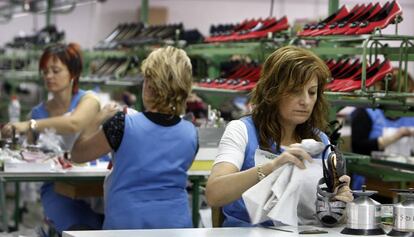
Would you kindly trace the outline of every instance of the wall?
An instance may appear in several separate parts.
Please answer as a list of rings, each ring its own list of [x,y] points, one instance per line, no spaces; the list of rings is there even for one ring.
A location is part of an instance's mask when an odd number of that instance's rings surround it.
[[[149,0],[150,7],[165,7],[168,11],[167,22],[172,23],[183,22],[186,29],[198,28],[204,35],[208,35],[209,25],[223,23],[236,23],[249,18],[268,17],[270,12],[270,0]],[[77,7],[72,13],[65,15],[57,15],[53,18],[59,29],[64,29],[67,41],[76,41],[86,48],[91,48],[100,40],[104,38],[120,23],[137,21],[140,0],[108,0],[104,3],[87,4]],[[287,15],[291,23],[295,20],[309,18],[317,19],[326,16],[328,8],[328,0],[274,0],[273,15],[279,17]],[[45,25],[45,15],[34,16],[29,15],[13,19],[8,24],[0,24],[0,45],[3,45],[21,32],[31,34]],[[404,10],[404,20],[400,25],[400,34],[414,35],[414,29],[410,23],[414,21],[414,2],[410,0],[399,0]],[[351,7],[358,3],[366,3],[371,2],[366,0],[341,0],[340,5],[346,4]],[[390,26],[385,32],[394,33],[394,27]],[[386,1],[378,0],[378,2],[384,3]]]

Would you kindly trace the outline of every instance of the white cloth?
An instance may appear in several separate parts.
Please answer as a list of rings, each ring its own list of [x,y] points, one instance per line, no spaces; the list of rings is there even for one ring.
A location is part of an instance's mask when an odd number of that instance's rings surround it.
[[[319,159],[311,163],[305,161],[306,169],[301,169],[291,164],[287,164],[274,171],[264,179],[243,193],[242,197],[244,201],[251,220],[252,224],[257,224],[270,219],[276,223],[280,222],[284,224],[295,226],[300,225],[316,224],[315,211],[316,192],[317,184],[322,175],[322,165]]]

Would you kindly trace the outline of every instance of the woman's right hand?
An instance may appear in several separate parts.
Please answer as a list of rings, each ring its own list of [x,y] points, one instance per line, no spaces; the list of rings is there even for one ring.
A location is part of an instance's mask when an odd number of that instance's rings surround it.
[[[304,149],[299,146],[299,144],[292,144],[277,158],[272,161],[273,163],[273,170],[275,170],[287,163],[291,163],[295,165],[301,169],[305,169],[304,161],[306,160],[310,162],[314,162],[311,156]]]
[[[116,112],[121,111],[122,111],[122,107],[117,103],[115,102],[111,102],[107,104],[106,104],[99,113],[99,115],[101,119],[101,123],[105,122],[108,119],[115,115]]]

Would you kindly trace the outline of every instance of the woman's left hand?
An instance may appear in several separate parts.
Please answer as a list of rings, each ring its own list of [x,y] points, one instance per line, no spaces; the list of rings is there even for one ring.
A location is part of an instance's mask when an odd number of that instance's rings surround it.
[[[340,179],[338,180],[346,184],[339,187],[341,188],[337,189],[336,195],[334,198],[336,199],[347,203],[353,201],[353,196],[350,187],[350,177],[346,175],[344,175],[339,178]]]

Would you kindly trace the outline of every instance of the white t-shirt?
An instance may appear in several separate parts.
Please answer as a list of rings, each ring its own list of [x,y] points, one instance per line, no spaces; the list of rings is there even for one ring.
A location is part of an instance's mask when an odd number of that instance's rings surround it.
[[[222,137],[219,144],[218,151],[215,161],[213,165],[223,162],[228,162],[236,166],[240,170],[243,164],[245,156],[245,152],[248,141],[248,137],[247,128],[245,124],[240,120],[233,120],[228,124]]]
[[[213,165],[223,162],[227,162],[233,164],[240,171],[245,159],[245,152],[248,142],[248,135],[247,128],[244,122],[240,120],[233,120],[228,124],[219,144],[218,151],[216,158]],[[286,149],[285,145],[280,148]]]

